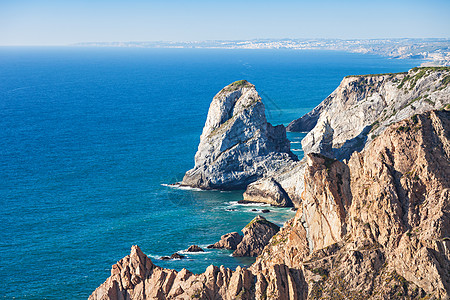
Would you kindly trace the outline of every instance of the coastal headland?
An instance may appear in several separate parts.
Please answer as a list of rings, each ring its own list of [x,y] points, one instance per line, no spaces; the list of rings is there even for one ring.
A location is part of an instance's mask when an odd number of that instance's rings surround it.
[[[262,236],[271,230],[273,234],[257,254],[256,262],[248,268],[231,269],[210,265],[203,274],[194,274],[187,270],[175,271],[157,266],[136,246],[132,246],[131,253],[112,266],[111,276],[93,292],[89,299],[382,299],[449,299],[450,292],[450,68],[446,67],[413,68],[405,73],[346,76],[337,89],[311,112],[289,124],[287,130],[309,132],[301,143],[306,155],[300,160],[290,152],[285,126],[272,126],[265,118],[264,106],[254,86],[246,81],[239,81],[226,86],[213,99],[203,131],[193,169],[187,172],[181,184],[204,189],[225,189],[246,188],[243,200],[297,208],[296,216],[277,229],[259,217],[249,224],[244,238],[224,244],[239,244],[247,238],[243,252],[250,253],[261,245],[249,236]]]

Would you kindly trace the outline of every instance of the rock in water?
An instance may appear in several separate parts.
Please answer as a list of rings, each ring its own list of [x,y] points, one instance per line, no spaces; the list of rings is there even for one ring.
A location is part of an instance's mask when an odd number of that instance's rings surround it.
[[[187,171],[181,184],[204,189],[221,189],[225,190],[245,188],[248,184],[266,175],[270,175],[293,161],[296,157],[290,150],[290,143],[286,136],[286,131],[283,125],[273,126],[267,122],[265,115],[265,108],[254,86],[245,80],[241,80],[228,85],[215,96],[211,104],[195,158],[195,165],[193,169]]]
[[[269,242],[272,237],[278,232],[280,228],[279,226],[268,221],[262,216],[257,216],[246,226],[242,230],[244,234],[242,241],[238,244],[237,249],[233,252],[233,256],[247,256],[254,257],[258,256]]]
[[[216,248],[221,249],[236,250],[237,246],[242,240],[243,237],[236,232],[231,232],[233,233],[229,233],[222,236],[220,241],[208,246],[207,248]]]
[[[276,181],[272,177],[261,179],[253,183],[249,184],[244,194],[243,193],[244,200],[239,201],[239,203],[265,203],[269,204],[273,206],[282,207],[289,207],[293,206],[292,202],[286,192],[277,181]]]
[[[183,255],[177,254],[179,253],[175,253],[171,255],[170,258],[171,259],[182,259],[186,257]]]
[[[235,250],[232,255],[235,256],[250,257],[259,255],[272,237],[280,230],[279,226],[268,221],[263,217],[258,215],[247,225],[242,230],[244,237],[243,237],[236,232],[229,233],[222,236],[220,241],[212,245],[209,245],[208,248],[219,248],[231,250]]]
[[[188,252],[204,252],[204,250],[202,248],[197,245],[192,245],[185,251]]]

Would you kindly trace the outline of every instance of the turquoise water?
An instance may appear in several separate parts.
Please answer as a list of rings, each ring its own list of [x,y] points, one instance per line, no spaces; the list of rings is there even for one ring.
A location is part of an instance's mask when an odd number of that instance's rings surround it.
[[[243,192],[196,191],[170,188],[164,185],[181,180],[184,172],[193,166],[193,159],[211,99],[224,86],[236,80],[246,79],[255,84],[266,106],[268,119],[275,124],[286,124],[310,110],[334,90],[345,75],[405,71],[417,65],[417,61],[390,60],[374,56],[321,51],[244,50],[81,48],[0,48],[0,240],[0,269],[4,298],[55,299],[84,299],[109,276],[111,265],[129,253],[131,245],[136,244],[158,265],[178,269],[185,267],[194,272],[203,272],[210,263],[232,267],[251,264],[249,259],[232,258],[229,251],[211,250],[201,254],[191,254],[187,260],[159,261],[158,257],[186,249],[191,243],[205,246],[218,240],[223,233],[240,230],[255,216],[262,207],[236,205]],[[280,225],[294,214],[287,209],[270,208],[271,212],[264,216]],[[304,134],[288,134],[298,155],[302,155],[299,142]]]

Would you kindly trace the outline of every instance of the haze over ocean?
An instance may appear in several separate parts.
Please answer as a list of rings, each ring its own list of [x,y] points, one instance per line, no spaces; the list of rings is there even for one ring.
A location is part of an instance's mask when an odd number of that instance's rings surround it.
[[[163,185],[177,182],[191,167],[210,102],[216,93],[233,81],[245,79],[254,84],[263,99],[268,120],[274,124],[286,124],[311,110],[335,89],[345,75],[407,71],[421,62],[412,60],[393,60],[375,56],[326,51],[158,49],[118,48],[47,48],[43,47],[14,48],[0,48],[0,237],[0,268],[5,298],[15,298],[84,299],[109,276],[111,265],[129,253],[131,245],[137,244],[157,265],[178,269],[185,267],[194,272],[203,272],[209,264],[222,265],[233,268],[251,263],[250,259],[232,258],[229,251],[215,250],[190,255],[188,260],[158,261],[158,257],[182,250],[193,244],[205,246],[218,240],[222,234],[242,229],[257,213],[250,210],[256,206],[236,205],[243,192],[222,192],[173,189]],[[280,225],[294,214],[287,209],[271,209],[266,218]],[[293,149],[298,149],[302,134],[289,134]]]

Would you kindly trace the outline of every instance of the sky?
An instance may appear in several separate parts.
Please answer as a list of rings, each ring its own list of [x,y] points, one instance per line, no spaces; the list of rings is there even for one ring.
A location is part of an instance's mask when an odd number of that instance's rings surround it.
[[[264,38],[328,38],[351,39],[392,38],[427,38],[431,37],[450,38],[450,0],[342,0],[338,1],[326,0],[278,0],[222,1],[210,0],[186,1],[172,0],[161,1],[127,0],[0,0],[0,46],[11,45],[67,45],[80,42],[147,41],[192,41],[215,40],[242,40]]]

